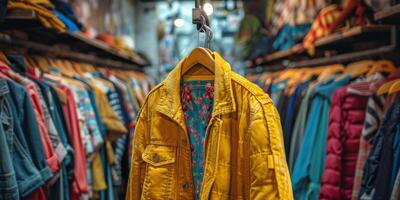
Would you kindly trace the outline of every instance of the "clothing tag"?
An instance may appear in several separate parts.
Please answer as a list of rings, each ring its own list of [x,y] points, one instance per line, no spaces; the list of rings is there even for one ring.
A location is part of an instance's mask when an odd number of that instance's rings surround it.
[[[61,143],[59,144],[58,144],[55,150],[55,152],[60,162],[66,157],[67,153],[67,151]]]
[[[39,68],[35,67],[34,70],[35,76],[37,77],[41,77],[42,74]]]
[[[7,80],[5,79],[0,79],[0,95],[2,96],[7,93],[9,93],[9,88],[7,82]]]

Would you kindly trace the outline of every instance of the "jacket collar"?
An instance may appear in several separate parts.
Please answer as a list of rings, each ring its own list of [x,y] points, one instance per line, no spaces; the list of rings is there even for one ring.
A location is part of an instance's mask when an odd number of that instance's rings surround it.
[[[214,52],[215,60],[214,97],[214,103],[212,117],[214,117],[220,114],[224,114],[236,111],[236,107],[233,94],[231,80],[232,75],[230,65],[216,52]],[[164,81],[161,90],[161,95],[159,99],[155,109],[160,112],[173,119],[179,124],[183,127],[185,127],[185,123],[181,103],[181,93],[180,89],[181,73],[181,67],[185,60],[186,59],[182,59],[179,63],[171,72]]]

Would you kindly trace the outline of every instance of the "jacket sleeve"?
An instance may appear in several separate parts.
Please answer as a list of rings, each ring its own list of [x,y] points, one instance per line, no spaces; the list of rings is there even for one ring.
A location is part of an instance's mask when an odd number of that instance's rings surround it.
[[[341,95],[343,90],[339,89],[333,94],[330,108],[329,117],[328,131],[327,142],[326,158],[324,171],[321,180],[321,188],[319,196],[319,199],[341,199],[341,188],[342,154],[343,149],[342,138],[343,127],[341,126],[342,118],[341,110],[342,106],[341,99],[342,99]]]
[[[289,200],[293,199],[290,177],[286,161],[284,149],[283,136],[279,115],[276,109],[268,97],[262,97],[261,102],[251,109],[249,132],[249,158],[250,163],[249,170],[249,176],[250,178],[248,186],[250,190],[249,195],[251,199],[260,199],[264,200],[273,199]]]
[[[127,200],[137,200],[141,199],[141,194],[144,177],[145,167],[145,163],[142,159],[142,154],[145,148],[146,144],[146,139],[147,130],[148,126],[147,117],[146,118],[147,113],[146,109],[147,105],[144,105],[139,113],[136,123],[134,136],[133,140],[132,151],[131,165],[129,178],[126,197]]]

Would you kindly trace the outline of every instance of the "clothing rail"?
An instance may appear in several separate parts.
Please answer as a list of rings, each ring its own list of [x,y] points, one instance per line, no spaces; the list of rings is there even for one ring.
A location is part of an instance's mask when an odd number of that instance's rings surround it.
[[[25,40],[17,39],[13,38],[9,35],[0,33],[0,50],[5,52],[19,48],[25,49],[34,54],[53,56],[54,57],[67,59],[75,61],[87,63],[102,67],[106,67],[122,69],[128,70],[143,71],[142,69],[136,65],[131,64],[113,60],[104,58],[100,58],[96,56],[88,54],[79,53],[67,50],[61,49],[56,47],[45,45],[38,43]]]

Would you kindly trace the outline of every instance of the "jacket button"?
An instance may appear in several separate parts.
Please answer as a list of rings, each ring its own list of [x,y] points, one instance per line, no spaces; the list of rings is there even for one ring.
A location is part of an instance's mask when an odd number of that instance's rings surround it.
[[[160,156],[158,154],[154,154],[152,158],[153,162],[157,162],[156,163],[160,161]]]
[[[185,191],[189,190],[189,183],[185,182],[182,186]]]
[[[182,139],[182,144],[184,145],[188,144],[187,143],[186,139]]]

